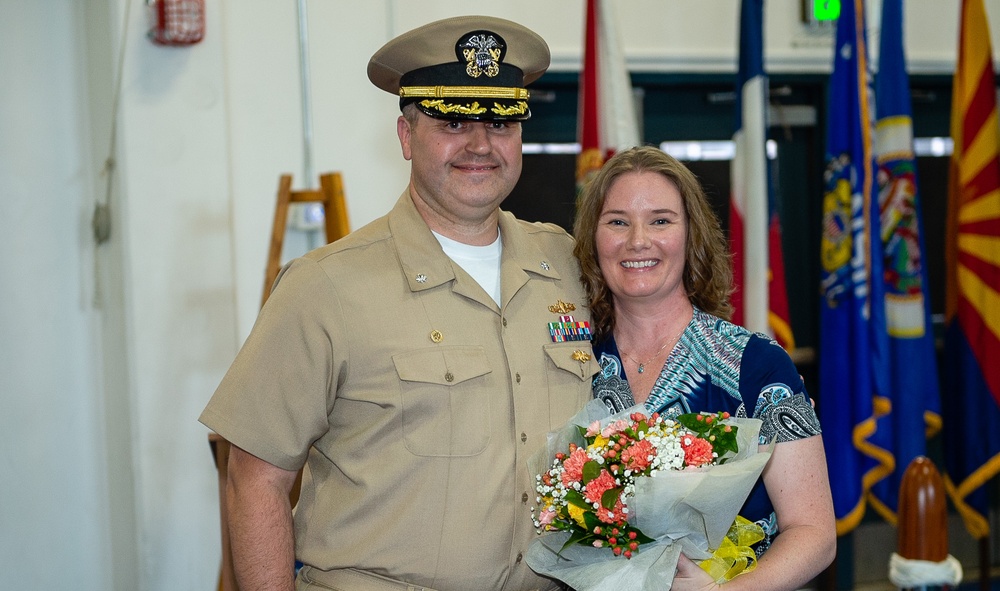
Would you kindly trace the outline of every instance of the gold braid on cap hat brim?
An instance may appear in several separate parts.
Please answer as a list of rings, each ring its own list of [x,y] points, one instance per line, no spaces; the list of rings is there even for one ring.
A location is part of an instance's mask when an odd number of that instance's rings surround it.
[[[481,115],[487,111],[486,107],[481,107],[478,100],[466,105],[460,104],[446,103],[441,99],[433,100],[425,99],[418,104],[427,109],[433,109],[445,114],[449,114],[456,113],[469,116],[476,115]],[[489,110],[497,115],[504,116],[510,116],[523,115],[527,112],[528,106],[525,101],[518,101],[516,104],[506,107],[495,102],[493,107]]]
[[[526,100],[530,97],[527,89],[514,87],[468,86],[404,86],[399,89],[399,97],[404,98],[431,97],[436,98],[456,98],[471,97],[491,99],[503,99]]]

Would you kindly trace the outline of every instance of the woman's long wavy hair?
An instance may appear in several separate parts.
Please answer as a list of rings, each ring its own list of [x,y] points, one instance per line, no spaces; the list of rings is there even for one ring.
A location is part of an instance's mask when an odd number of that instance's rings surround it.
[[[600,341],[612,333],[615,322],[613,297],[599,267],[595,234],[608,192],[614,181],[624,174],[636,172],[648,172],[661,174],[677,187],[680,193],[688,223],[686,240],[683,285],[692,304],[704,311],[728,320],[732,314],[733,309],[729,299],[733,291],[731,255],[718,219],[710,205],[700,183],[691,171],[677,160],[656,147],[642,146],[619,152],[609,159],[584,189],[578,201],[574,226],[576,242],[574,253],[581,265],[581,278],[588,295],[595,341]]]

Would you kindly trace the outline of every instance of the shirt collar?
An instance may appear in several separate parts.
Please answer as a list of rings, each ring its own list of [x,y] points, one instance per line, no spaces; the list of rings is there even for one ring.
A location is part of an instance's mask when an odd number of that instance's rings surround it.
[[[417,210],[407,189],[400,197],[388,216],[388,224],[394,239],[398,258],[411,291],[420,291],[441,285],[455,279],[455,273],[451,262]],[[508,281],[508,272],[520,275],[520,283],[528,279],[525,275],[536,275],[553,279],[561,278],[556,266],[529,236],[534,226],[517,220],[510,212],[500,211],[499,224],[502,243],[502,285]]]

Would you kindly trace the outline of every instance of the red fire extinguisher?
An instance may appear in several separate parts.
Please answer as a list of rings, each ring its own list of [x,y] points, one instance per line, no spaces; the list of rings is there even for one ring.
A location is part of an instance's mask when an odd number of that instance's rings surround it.
[[[204,0],[147,0],[151,20],[149,35],[153,42],[162,45],[189,45],[201,41],[204,35],[205,25],[205,9]]]

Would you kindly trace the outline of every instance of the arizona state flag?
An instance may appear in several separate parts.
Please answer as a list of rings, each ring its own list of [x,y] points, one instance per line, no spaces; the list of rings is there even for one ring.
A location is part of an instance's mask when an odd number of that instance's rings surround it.
[[[950,164],[949,199],[946,246],[946,326],[945,389],[951,395],[944,409],[945,485],[969,532],[977,539],[989,535],[985,483],[1000,471],[1000,171],[998,118],[990,36],[982,0],[963,0],[957,65],[953,85],[951,132],[954,146]]]
[[[577,159],[576,180],[578,194],[593,173],[601,167],[608,156],[618,149],[636,146],[640,141],[631,84],[617,32],[616,20],[612,4],[606,0],[587,0],[585,26],[583,64],[580,79],[578,101],[578,131],[580,153]]]
[[[885,299],[891,373],[891,413],[879,422],[873,441],[889,450],[895,458],[895,470],[873,488],[869,499],[873,508],[891,523],[896,523],[899,488],[903,475],[913,459],[926,454],[926,439],[941,428],[939,379],[928,292],[928,278],[913,141],[910,95],[903,40],[903,0],[883,0],[882,7],[879,68],[875,84],[876,106],[875,156],[878,164],[877,172],[884,267]]]
[[[781,240],[781,228],[766,153],[769,84],[763,66],[763,0],[742,0],[741,7],[739,70],[736,91],[736,130],[733,137],[735,153],[731,168],[732,189],[729,228],[736,290],[733,295],[734,314],[733,321],[754,331],[769,334],[789,352],[795,347],[790,324]]]
[[[879,208],[874,183],[875,168],[872,150],[872,107],[869,103],[870,81],[865,39],[863,0],[843,1],[838,22],[828,108],[826,190],[823,201],[821,252],[821,295],[819,365],[819,407],[839,535],[853,530],[863,517],[869,489],[893,470],[893,456],[870,441],[877,428],[877,419],[889,411],[887,350],[882,273],[882,244],[879,232]]]

